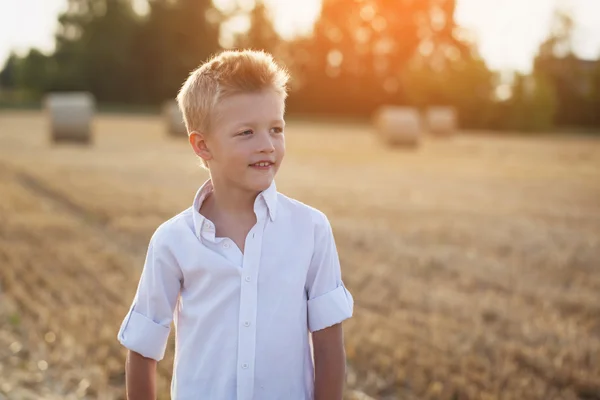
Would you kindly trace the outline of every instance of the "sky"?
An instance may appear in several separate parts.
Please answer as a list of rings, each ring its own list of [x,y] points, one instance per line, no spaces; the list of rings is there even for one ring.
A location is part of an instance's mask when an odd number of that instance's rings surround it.
[[[565,7],[571,11],[577,26],[574,46],[577,53],[584,58],[598,58],[600,54],[600,0],[457,0],[456,21],[474,33],[481,53],[492,70],[517,70],[526,72],[531,69],[532,60],[540,43],[548,34],[553,11],[558,6]],[[23,54],[28,48],[35,47],[47,52],[52,51],[54,43],[53,35],[57,25],[57,15],[66,8],[67,0],[0,0],[0,63],[3,64],[11,49],[15,49],[19,54]],[[265,0],[272,10],[275,20],[275,26],[283,36],[289,37],[296,33],[303,33],[308,31],[313,20],[318,15],[320,0]],[[219,7],[228,8],[235,0],[215,0]],[[142,10],[145,0],[134,0]],[[248,3],[253,0],[237,0]]]

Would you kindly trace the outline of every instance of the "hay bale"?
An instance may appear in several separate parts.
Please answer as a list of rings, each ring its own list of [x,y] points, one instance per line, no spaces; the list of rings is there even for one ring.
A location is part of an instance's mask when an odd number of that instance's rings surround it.
[[[168,134],[173,136],[182,137],[186,137],[188,136],[186,127],[184,122],[183,115],[176,101],[172,100],[164,103],[163,106],[163,118],[165,122]]]
[[[44,105],[49,120],[51,137],[51,141],[55,143],[64,142],[73,142],[87,144],[91,142],[92,138],[92,122],[95,110],[95,101],[94,97],[91,93],[83,92],[70,92],[58,93],[49,93],[45,98]]]
[[[374,122],[377,133],[386,144],[394,146],[400,146],[415,147],[419,145],[421,134],[421,117],[417,109],[409,107],[387,106],[383,106],[375,112]]]
[[[455,108],[451,107],[432,107],[427,110],[426,117],[428,130],[431,134],[446,136],[454,134],[457,128],[457,114]]]

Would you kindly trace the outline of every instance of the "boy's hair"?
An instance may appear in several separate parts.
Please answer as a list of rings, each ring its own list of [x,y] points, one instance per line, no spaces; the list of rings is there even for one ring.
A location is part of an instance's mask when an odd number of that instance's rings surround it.
[[[275,63],[272,56],[264,51],[244,50],[222,51],[203,64],[191,73],[183,85],[177,96],[177,102],[182,113],[188,134],[194,131],[206,133],[210,128],[212,114],[219,101],[228,96],[241,93],[255,92],[267,89],[275,90],[285,100],[287,96],[287,85],[289,78],[288,72],[282,67]]]

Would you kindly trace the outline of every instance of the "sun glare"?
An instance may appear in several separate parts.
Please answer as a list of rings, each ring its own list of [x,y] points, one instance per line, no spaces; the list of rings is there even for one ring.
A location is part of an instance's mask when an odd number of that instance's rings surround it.
[[[271,12],[274,26],[277,31],[284,39],[288,40],[298,35],[305,35],[310,33],[313,25],[319,15],[321,8],[321,0],[263,0],[265,4]],[[225,12],[232,12],[238,7],[243,11],[250,11],[256,3],[252,0],[214,0],[215,6]],[[236,32],[242,32],[249,27],[249,22],[240,16],[232,18],[229,24],[226,25],[226,29]]]
[[[301,2],[296,0],[265,0],[265,2],[273,11],[274,17],[274,26],[279,33],[285,39],[289,39],[296,35],[304,35],[310,33],[313,25],[320,13],[321,7],[321,0],[302,0]]]
[[[458,23],[468,29],[478,44],[482,55],[493,69],[515,68],[526,71],[530,66],[532,56],[548,31],[555,0],[529,0],[525,2],[521,0],[458,0],[455,17]],[[321,0],[263,0],[271,12],[275,28],[283,38],[289,39],[297,35],[309,34],[315,21],[320,14]],[[225,11],[231,11],[238,7],[249,12],[255,4],[254,0],[214,0],[216,6]],[[235,32],[244,32],[249,26],[249,21],[246,16],[240,16],[232,19],[225,27],[225,40]]]
[[[540,44],[548,34],[554,9],[561,6],[571,11],[576,22],[573,47],[584,58],[594,59],[600,54],[600,26],[597,22],[600,14],[600,0],[457,0],[455,18],[457,23],[470,31],[466,36],[475,38],[481,54],[493,70],[515,69],[527,72],[531,67],[531,62]],[[53,33],[56,28],[56,16],[67,7],[67,0],[21,0],[17,2],[4,2],[0,0],[0,60],[4,59],[12,48],[22,54],[31,46],[50,52],[53,47]],[[297,35],[309,35],[321,9],[321,0],[262,0],[270,10],[275,28],[284,39],[288,40]],[[236,33],[243,33],[250,25],[247,15],[237,15],[223,26],[224,37],[232,43]],[[226,12],[232,12],[239,6],[243,14],[251,10],[257,0],[213,0],[216,7]],[[149,11],[148,0],[131,0],[135,11],[143,15]],[[380,19],[374,29],[385,29],[385,19]]]

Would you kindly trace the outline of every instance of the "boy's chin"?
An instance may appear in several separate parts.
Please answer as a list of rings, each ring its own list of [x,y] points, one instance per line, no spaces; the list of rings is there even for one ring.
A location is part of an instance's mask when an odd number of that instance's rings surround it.
[[[269,188],[274,178],[274,174],[266,174],[263,176],[255,177],[248,177],[248,180],[246,182],[248,188],[254,191],[263,191]]]

